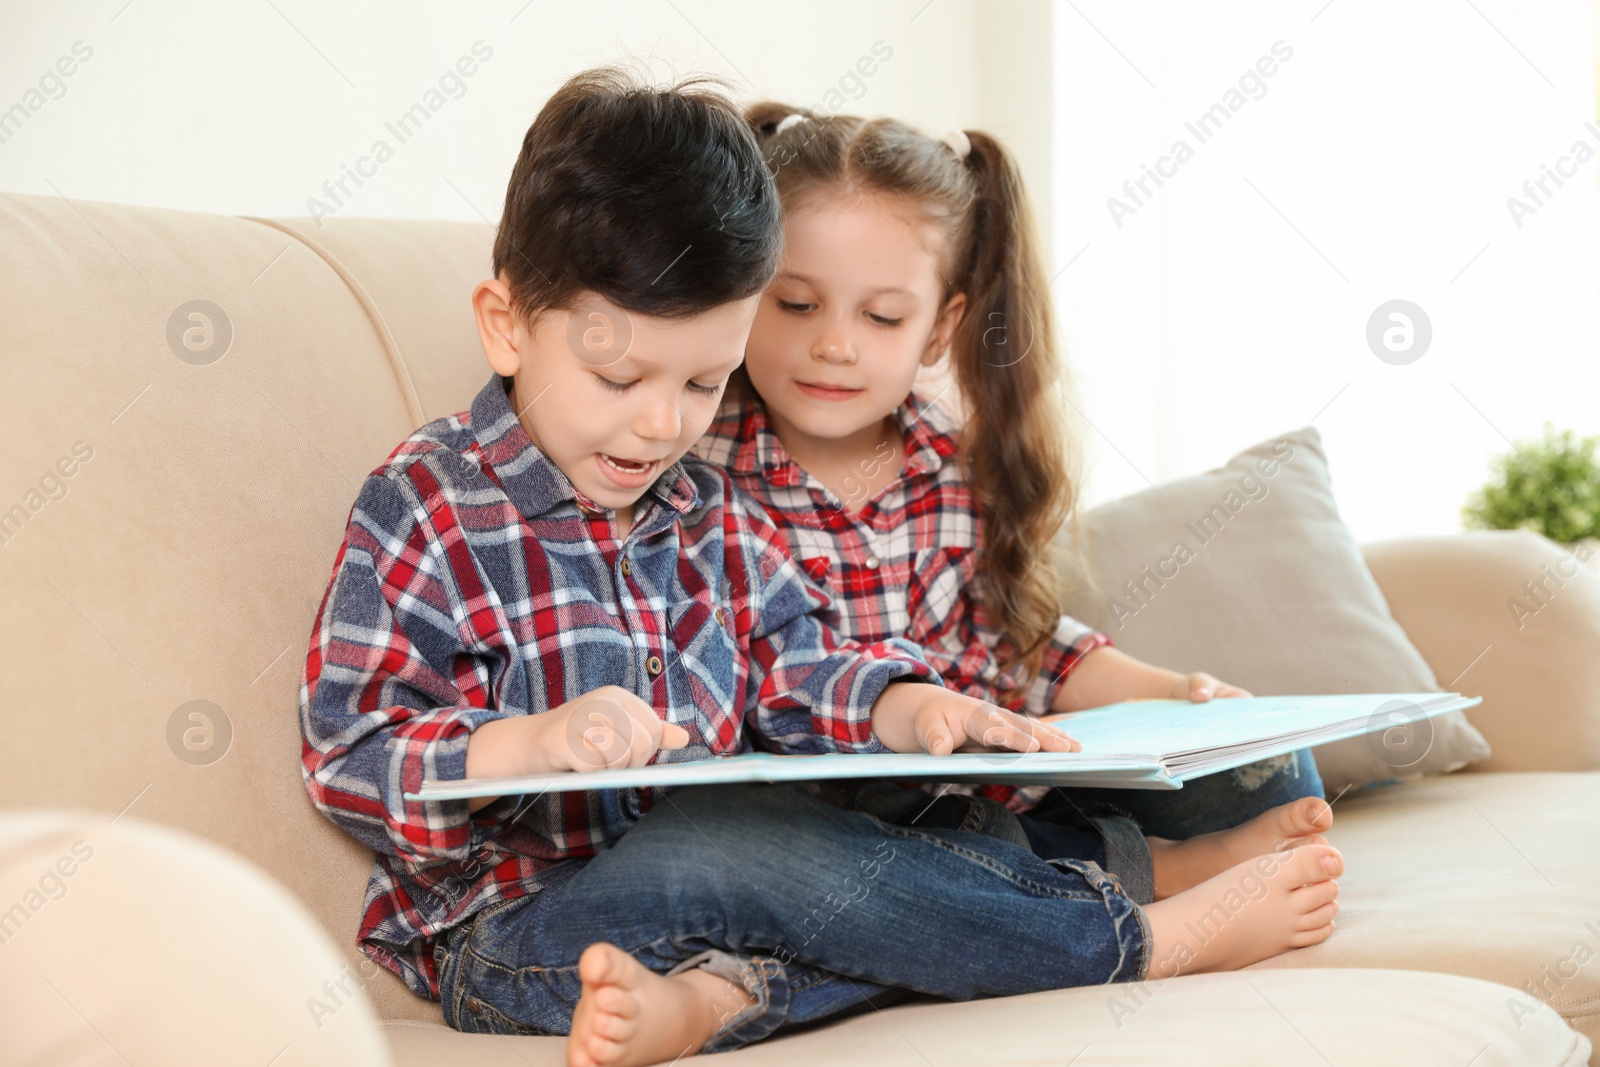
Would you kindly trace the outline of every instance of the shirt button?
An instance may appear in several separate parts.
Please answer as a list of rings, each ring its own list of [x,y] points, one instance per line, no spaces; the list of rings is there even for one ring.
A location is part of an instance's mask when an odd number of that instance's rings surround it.
[[[646,667],[647,673],[653,677],[659,675],[664,667],[661,660],[657,655],[651,655],[646,662]]]
[[[870,569],[875,569],[879,567],[881,563],[880,559],[875,555],[869,555],[865,561],[865,565]]]
[[[621,570],[624,576],[631,576],[631,565],[630,560],[626,557],[624,557],[621,562]]]
[[[726,614],[725,609],[719,606],[715,609],[714,616],[719,625],[726,625]]]

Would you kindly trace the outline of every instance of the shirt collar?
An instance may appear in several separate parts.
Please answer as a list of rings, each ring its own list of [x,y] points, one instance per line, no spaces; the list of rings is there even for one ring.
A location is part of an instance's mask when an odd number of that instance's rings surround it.
[[[730,470],[739,473],[763,476],[776,485],[789,486],[801,484],[805,474],[779,439],[763,402],[757,397],[741,403],[736,432],[724,459]],[[955,455],[959,447],[955,432],[943,410],[913,394],[892,414],[903,435],[905,458],[903,478],[939,472],[945,459]]]
[[[945,460],[956,455],[959,445],[954,424],[945,411],[934,403],[921,400],[913,392],[895,413],[905,437],[907,477],[917,474],[933,474],[940,470]]]
[[[470,410],[471,429],[485,458],[508,497],[525,518],[535,518],[568,500],[590,511],[605,510],[578,492],[560,468],[532,441],[511,408],[507,390],[513,379],[494,373],[472,402]],[[704,503],[695,484],[680,461],[665,470],[645,492],[681,514],[687,514]]]

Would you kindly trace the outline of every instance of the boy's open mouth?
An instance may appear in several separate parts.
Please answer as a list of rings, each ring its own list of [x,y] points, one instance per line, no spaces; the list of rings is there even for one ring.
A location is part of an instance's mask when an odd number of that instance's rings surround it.
[[[634,460],[595,452],[598,467],[612,483],[622,488],[633,489],[647,485],[654,475],[659,464],[659,460]]]

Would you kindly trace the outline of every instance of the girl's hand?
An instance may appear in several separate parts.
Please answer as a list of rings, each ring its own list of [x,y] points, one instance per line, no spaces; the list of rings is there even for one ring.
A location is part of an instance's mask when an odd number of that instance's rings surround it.
[[[1051,725],[941,687],[927,683],[901,682],[889,684],[872,708],[872,730],[887,748],[899,752],[925,752],[935,755],[947,755],[959,749],[995,749],[1028,752],[1041,751],[1068,752],[1081,750],[1080,743]]]
[[[1205,702],[1215,697],[1252,697],[1250,692],[1239,687],[1228,684],[1207,673],[1196,672],[1186,675],[1180,675],[1175,681],[1169,694],[1172,699],[1185,699],[1195,702]]]

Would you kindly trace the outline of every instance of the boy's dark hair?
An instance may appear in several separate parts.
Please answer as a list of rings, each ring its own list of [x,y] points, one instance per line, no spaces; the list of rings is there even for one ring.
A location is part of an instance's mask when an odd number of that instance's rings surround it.
[[[493,251],[494,274],[505,273],[514,310],[530,319],[546,309],[571,309],[580,292],[592,291],[627,311],[661,318],[685,318],[762,291],[776,271],[782,242],[779,200],[760,149],[741,112],[714,78],[695,77],[667,87],[648,86],[618,67],[602,67],[575,75],[548,100],[527,132],[510,180]]]

